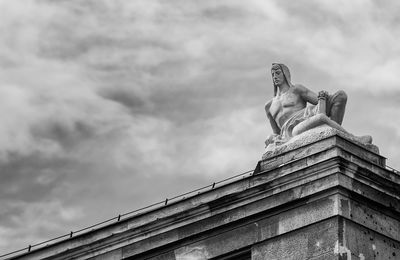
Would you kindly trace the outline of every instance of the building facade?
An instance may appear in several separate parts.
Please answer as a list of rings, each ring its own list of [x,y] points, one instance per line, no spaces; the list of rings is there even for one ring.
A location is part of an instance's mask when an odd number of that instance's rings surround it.
[[[24,254],[12,259],[150,259],[154,260],[227,259],[247,260],[276,259],[394,259],[400,259],[400,175],[385,168],[385,158],[374,151],[334,131],[265,156],[258,164],[252,175],[233,182],[147,212]]]

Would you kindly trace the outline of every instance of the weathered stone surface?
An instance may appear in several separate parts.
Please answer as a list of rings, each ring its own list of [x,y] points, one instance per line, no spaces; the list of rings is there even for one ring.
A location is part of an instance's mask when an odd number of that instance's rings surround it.
[[[339,240],[338,225],[338,218],[332,218],[321,222],[320,222],[302,229],[299,229],[295,231],[263,242],[254,246],[252,252],[252,260],[263,260],[267,259],[269,260],[292,259],[338,259],[337,254],[335,254],[335,243]]]
[[[355,259],[366,260],[371,259],[384,260],[388,260],[392,259],[395,260],[400,259],[400,241],[392,239],[382,235],[378,232],[371,230],[353,222],[345,219],[343,222],[343,245],[339,245],[340,249],[339,248],[340,252],[346,252],[347,259]],[[351,253],[351,258],[347,256]]]
[[[396,241],[400,241],[400,220],[399,216],[394,216],[392,212],[383,209],[373,202],[369,201],[362,203],[354,200],[354,194],[347,194],[347,196],[340,195],[339,200],[340,206],[339,204],[340,215],[351,221],[355,223],[363,226],[370,231],[374,231],[392,239]],[[358,198],[362,200],[359,196]]]
[[[267,240],[254,246],[252,250],[252,260],[297,259],[358,259],[362,260],[371,259],[385,260],[390,259],[399,259],[400,247],[399,240],[394,240],[346,219],[341,217],[326,220],[296,231],[288,233],[282,236]]]
[[[299,135],[295,136],[287,142],[281,145],[277,146],[270,150],[265,153],[262,157],[262,159],[266,159],[283,153],[295,150],[300,147],[303,147],[307,145],[316,143],[319,141],[336,135],[348,140],[376,154],[379,154],[379,150],[378,147],[372,144],[364,143],[361,142],[356,138],[352,135],[336,129],[328,126],[320,126],[322,127],[315,128],[305,132]]]
[[[317,223],[322,220],[329,218],[336,215],[338,210],[336,205],[338,205],[336,196],[331,196],[314,201],[307,201],[301,202],[297,205],[291,205],[291,209],[281,209],[277,215],[275,211],[272,215],[266,214],[266,217],[248,220],[237,227],[229,226],[221,230],[211,232],[205,237],[197,242],[186,241],[185,245],[174,250],[176,258],[185,258],[196,257],[200,259],[206,259],[219,256],[243,248],[250,246],[258,242],[278,236],[298,229],[313,223]],[[171,252],[166,252],[164,256],[171,256]],[[154,259],[159,259],[159,255]]]

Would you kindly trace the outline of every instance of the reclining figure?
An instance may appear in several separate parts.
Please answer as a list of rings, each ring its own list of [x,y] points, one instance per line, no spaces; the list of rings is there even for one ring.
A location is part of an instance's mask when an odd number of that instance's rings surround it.
[[[287,66],[283,64],[273,63],[271,71],[274,87],[274,98],[265,105],[265,110],[273,131],[273,135],[269,135],[265,143],[267,147],[283,144],[292,138],[292,137],[319,126],[326,125],[347,133],[341,126],[343,120],[347,99],[347,95],[343,90],[330,95],[325,91],[320,91],[318,95],[302,85],[298,84],[293,85],[291,82],[290,72]],[[352,136],[361,142],[371,144],[372,142],[372,136],[366,136],[358,137]],[[312,104],[307,106],[308,103]]]

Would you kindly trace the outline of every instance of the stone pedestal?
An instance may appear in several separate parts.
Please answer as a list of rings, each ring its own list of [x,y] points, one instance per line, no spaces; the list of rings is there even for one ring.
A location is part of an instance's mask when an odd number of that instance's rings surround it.
[[[328,129],[327,132],[320,132],[264,155],[253,175],[166,206],[131,218],[19,257],[18,259],[181,259],[295,259],[400,259],[400,175],[385,169],[385,158],[378,154],[376,147],[368,147],[357,142],[349,137]]]

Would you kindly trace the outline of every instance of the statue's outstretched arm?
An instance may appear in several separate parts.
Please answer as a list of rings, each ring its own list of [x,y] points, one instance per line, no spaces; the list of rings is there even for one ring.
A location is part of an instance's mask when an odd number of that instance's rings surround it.
[[[273,133],[279,135],[281,131],[281,130],[277,124],[275,120],[269,110],[272,102],[272,100],[265,105],[265,110],[268,118],[270,122]]]

